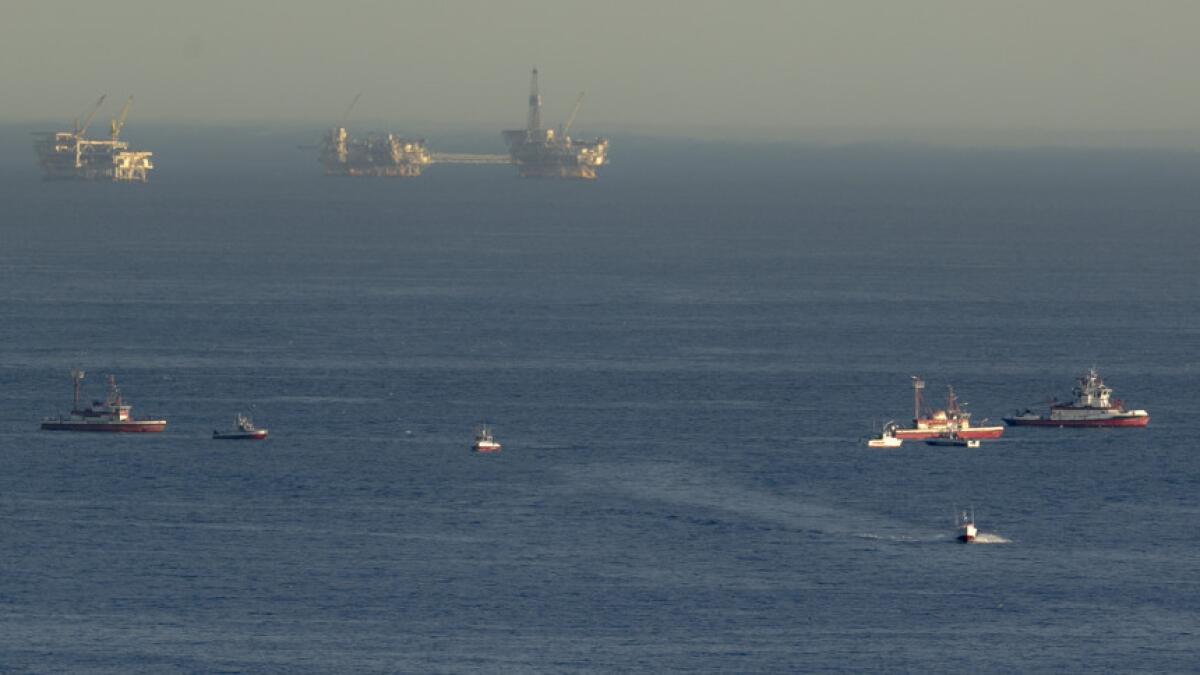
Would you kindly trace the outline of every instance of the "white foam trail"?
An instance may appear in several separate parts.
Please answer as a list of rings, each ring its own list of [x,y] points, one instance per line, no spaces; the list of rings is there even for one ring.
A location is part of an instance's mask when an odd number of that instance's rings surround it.
[[[888,534],[860,533],[855,535],[862,539],[884,541],[898,543],[928,543],[937,541],[943,539],[949,535],[942,535],[932,534],[923,536],[902,534],[892,535]]]
[[[884,541],[911,543],[935,541],[941,535],[913,532],[910,524],[882,517],[878,514],[823,503],[818,495],[806,494],[786,495],[772,494],[737,485],[712,474],[688,465],[658,465],[650,463],[634,463],[620,466],[598,466],[592,468],[588,481],[591,486],[604,485],[604,489],[687,508],[696,506],[722,510],[800,530],[829,535],[842,535]]]
[[[973,543],[978,544],[1008,544],[1012,541],[997,534],[993,533],[978,532]]]

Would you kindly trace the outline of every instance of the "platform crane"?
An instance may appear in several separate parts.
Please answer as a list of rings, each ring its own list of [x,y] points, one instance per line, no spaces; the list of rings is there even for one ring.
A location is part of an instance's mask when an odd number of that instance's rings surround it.
[[[111,121],[110,133],[112,142],[117,141],[133,102],[133,96],[130,96],[124,105],[118,116]]]
[[[349,115],[363,94],[360,92],[355,96],[347,107],[338,124],[338,128],[344,128],[348,120]]]
[[[75,136],[80,139],[84,134],[102,105],[106,98],[107,94],[102,94],[94,105],[91,111],[87,116],[81,127],[77,118],[76,123]]]
[[[573,108],[565,123],[560,127],[559,136],[565,140],[568,136],[569,131],[580,109],[586,93],[581,92],[577,98]]]

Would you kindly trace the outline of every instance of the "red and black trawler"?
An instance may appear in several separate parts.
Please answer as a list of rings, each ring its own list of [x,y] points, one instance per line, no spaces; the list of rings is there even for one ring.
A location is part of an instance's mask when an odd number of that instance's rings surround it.
[[[1111,399],[1112,389],[1105,385],[1097,371],[1093,368],[1079,378],[1073,390],[1074,400],[1070,403],[1051,403],[1049,413],[1041,416],[1029,409],[1003,419],[1009,426],[1092,427],[1146,427],[1151,419],[1147,410],[1126,410],[1122,401]]]
[[[73,408],[69,416],[43,419],[40,429],[49,430],[98,432],[141,433],[162,432],[167,424],[167,420],[134,420],[131,415],[132,406],[125,404],[113,376],[108,376],[108,392],[105,401],[94,400],[86,409],[80,407],[80,388],[85,372],[75,369],[71,373],[74,385],[74,399]]]
[[[962,409],[952,387],[948,387],[947,405],[944,410],[922,410],[922,394],[925,384],[923,380],[913,376],[914,396],[914,428],[899,428],[894,431],[895,437],[904,440],[923,440],[935,438],[952,438],[967,441],[1000,438],[1004,431],[1004,425],[972,427],[970,421],[971,414]]]

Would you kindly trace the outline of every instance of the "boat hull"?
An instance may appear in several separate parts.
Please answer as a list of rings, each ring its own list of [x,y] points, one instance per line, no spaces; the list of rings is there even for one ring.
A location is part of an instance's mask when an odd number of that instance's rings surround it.
[[[1006,427],[1000,426],[993,427],[980,427],[961,429],[956,432],[959,438],[967,440],[982,440],[999,439],[1003,434]],[[925,440],[944,437],[949,431],[942,429],[897,429],[894,433],[895,437],[905,440]]]
[[[499,453],[503,447],[499,444],[477,444],[472,446],[472,450],[477,453]]]
[[[219,432],[213,432],[213,440],[265,440],[268,435],[268,430],[258,430],[250,432],[229,432],[225,433]]]
[[[1148,425],[1151,417],[1147,416],[1133,416],[1096,419],[1084,419],[1076,420],[1043,418],[1004,418],[1004,422],[1010,426],[1066,427],[1144,427]]]
[[[980,445],[978,440],[974,439],[958,438],[937,437],[924,440],[925,444],[933,446],[954,447],[961,447],[976,448]]]
[[[153,433],[162,432],[168,423],[164,420],[151,420],[116,422],[53,421],[49,420],[41,423],[41,430],[110,433]]]

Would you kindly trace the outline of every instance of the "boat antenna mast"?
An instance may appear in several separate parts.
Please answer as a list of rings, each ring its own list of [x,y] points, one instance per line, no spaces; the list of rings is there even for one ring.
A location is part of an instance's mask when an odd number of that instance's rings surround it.
[[[956,526],[960,526],[975,522],[973,504],[966,509],[959,510],[957,506],[953,506],[953,514]]]
[[[919,376],[912,376],[912,381],[914,392],[914,420],[920,419],[920,415],[922,398],[922,391],[925,387],[925,383]]]
[[[115,380],[115,376],[110,374],[108,377],[108,384],[109,388],[108,397],[108,404],[114,406],[121,406],[121,400],[120,391]]]
[[[81,388],[81,383],[85,375],[85,371],[78,369],[72,369],[71,374],[73,385],[73,411],[77,411],[80,410],[79,404]]]

